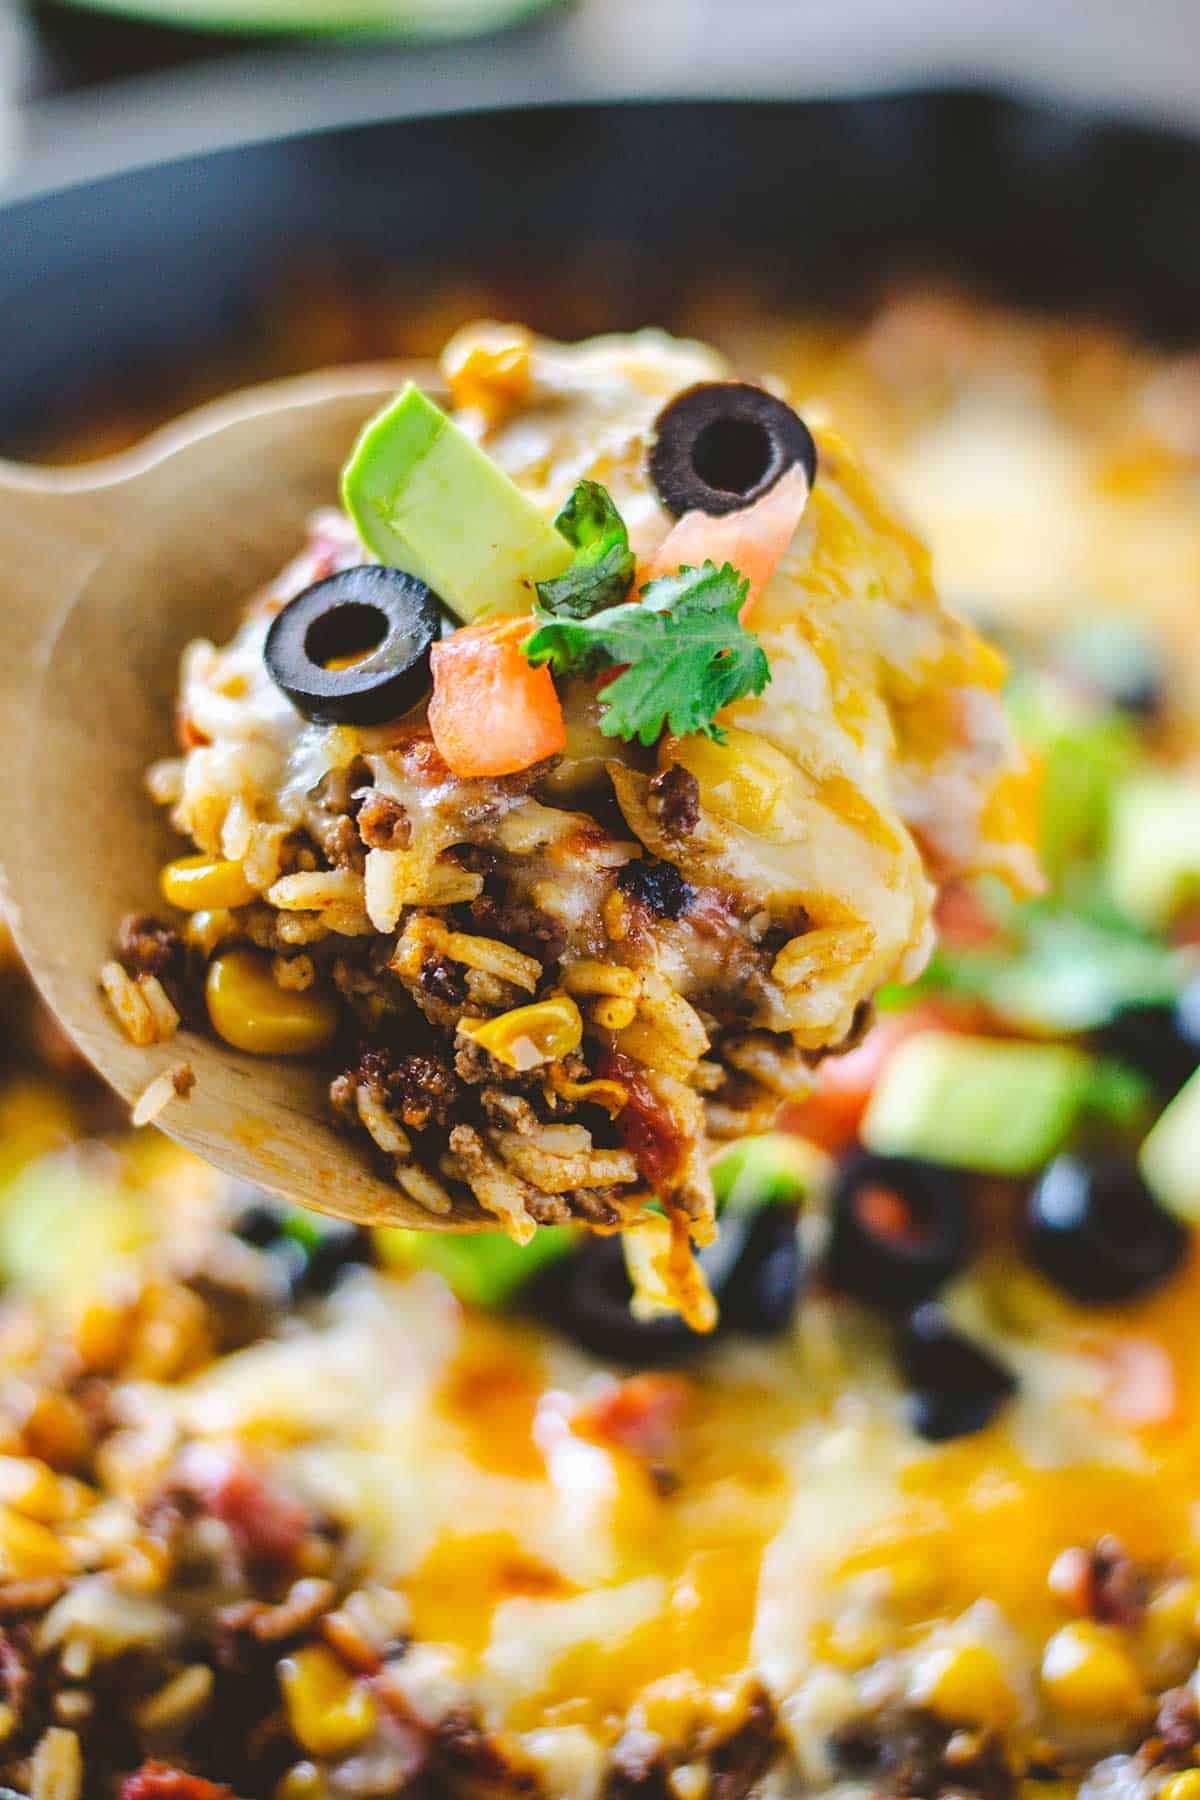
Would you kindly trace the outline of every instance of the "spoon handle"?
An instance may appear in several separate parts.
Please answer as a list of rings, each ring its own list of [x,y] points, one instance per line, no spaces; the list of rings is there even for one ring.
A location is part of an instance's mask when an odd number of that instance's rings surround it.
[[[33,716],[42,684],[42,674],[60,623],[120,530],[120,508],[111,502],[118,496],[72,490],[73,483],[60,484],[52,472],[45,480],[11,465],[0,464],[0,763],[12,783],[34,738]]]
[[[70,602],[119,529],[119,508],[112,502],[117,490],[62,491],[53,479],[43,482],[30,479],[25,471],[0,462],[0,647],[7,667],[0,671],[0,693],[4,690],[16,664],[28,665],[52,631],[61,606]]]

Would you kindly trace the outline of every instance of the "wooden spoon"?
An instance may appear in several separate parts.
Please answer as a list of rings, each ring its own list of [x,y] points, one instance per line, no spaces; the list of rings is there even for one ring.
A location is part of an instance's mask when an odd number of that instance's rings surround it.
[[[338,472],[362,422],[410,376],[431,386],[430,371],[375,366],[253,388],[190,415],[130,453],[79,470],[52,471],[0,465],[0,899],[37,987],[84,1054],[130,1103],[158,1073],[188,1062],[197,1080],[188,1098],[171,1100],[160,1120],[165,1131],[222,1169],[293,1201],[354,1221],[462,1231],[494,1223],[473,1207],[442,1219],[418,1207],[375,1172],[362,1146],[332,1130],[327,1109],[328,1068],[286,1059],[255,1058],[188,1031],[149,1049],[135,1047],[118,1027],[98,989],[97,976],[126,912],[159,909],[158,871],[181,848],[143,788],[147,765],[173,751],[173,716],[180,651],[197,635],[221,641],[230,636],[247,595],[273,577],[302,544],[310,511],[336,501]]]

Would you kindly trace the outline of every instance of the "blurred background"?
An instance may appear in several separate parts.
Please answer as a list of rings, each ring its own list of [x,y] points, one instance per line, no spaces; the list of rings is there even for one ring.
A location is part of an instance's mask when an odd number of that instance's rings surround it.
[[[0,0],[0,192],[16,193],[169,155],[315,125],[466,105],[636,94],[794,94],[935,79],[995,79],[1177,121],[1200,119],[1200,10],[1194,0],[1152,0],[1138,8],[1110,0],[849,0],[833,8],[806,0],[323,0]]]

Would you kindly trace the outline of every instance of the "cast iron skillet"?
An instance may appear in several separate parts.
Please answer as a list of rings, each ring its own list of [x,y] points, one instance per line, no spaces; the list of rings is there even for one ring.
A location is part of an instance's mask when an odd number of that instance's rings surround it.
[[[0,210],[0,450],[32,445],[93,402],[231,345],[248,330],[264,289],[320,258],[367,282],[386,270],[517,274],[529,322],[552,330],[564,273],[576,268],[597,295],[597,317],[612,329],[672,317],[696,270],[752,274],[787,299],[863,301],[887,278],[916,269],[950,270],[1017,299],[1078,306],[1128,319],[1161,339],[1200,341],[1200,141],[984,92],[934,91],[813,102],[645,102],[491,112],[356,126],[229,150],[121,175]]]

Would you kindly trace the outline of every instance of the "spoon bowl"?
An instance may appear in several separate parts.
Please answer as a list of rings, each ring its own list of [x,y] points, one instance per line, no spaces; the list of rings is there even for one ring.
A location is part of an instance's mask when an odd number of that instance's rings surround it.
[[[409,377],[431,386],[430,370],[373,365],[250,389],[191,415],[129,453],[84,469],[50,471],[0,463],[0,749],[6,779],[0,791],[0,897],[20,951],[44,999],[91,1063],[129,1103],[159,1074],[187,1063],[196,1079],[188,1097],[170,1101],[159,1121],[167,1133],[232,1175],[317,1210],[362,1223],[390,1223],[426,1229],[480,1229],[490,1222],[471,1206],[443,1219],[420,1208],[376,1172],[362,1146],[331,1127],[326,1098],[330,1069],[313,1062],[254,1057],[186,1029],[150,1049],[133,1045],[117,1025],[97,985],[123,915],[160,909],[158,871],[179,846],[143,787],[147,766],[175,750],[172,727],[180,651],[193,637],[228,638],[248,594],[271,579],[301,545],[307,515],[336,497],[338,473],[363,421]]]

